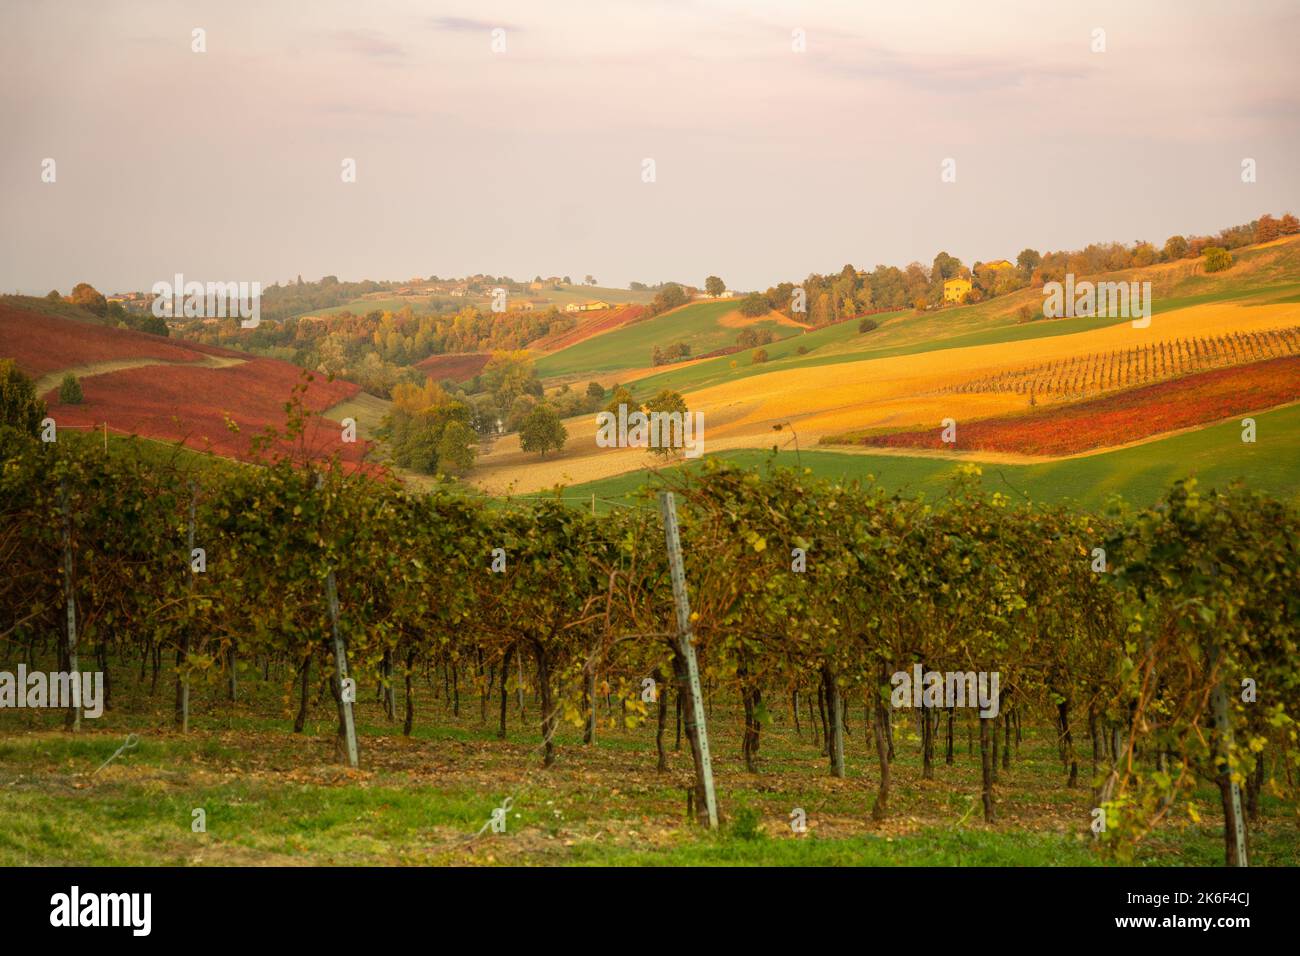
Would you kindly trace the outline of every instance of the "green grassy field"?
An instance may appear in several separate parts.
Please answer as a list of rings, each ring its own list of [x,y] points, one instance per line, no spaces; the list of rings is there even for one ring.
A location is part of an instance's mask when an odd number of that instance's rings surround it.
[[[439,679],[416,681],[416,725],[411,739],[385,719],[372,694],[358,694],[361,770],[350,771],[335,762],[333,703],[316,701],[303,734],[294,735],[281,703],[291,672],[244,667],[237,706],[214,687],[195,688],[192,732],[184,737],[168,727],[171,683],[165,671],[154,694],[138,666],[113,664],[115,706],[77,737],[59,732],[60,713],[23,711],[8,715],[0,752],[0,865],[872,865],[1090,866],[1106,863],[1088,839],[1090,764],[1083,758],[1079,788],[1067,788],[1052,728],[1024,724],[1024,736],[995,787],[999,821],[985,825],[979,811],[980,757],[966,721],[956,725],[953,765],[945,765],[941,749],[933,781],[922,780],[917,729],[907,720],[896,720],[889,818],[877,825],[869,819],[877,772],[860,701],[853,699],[847,711],[846,779],[833,780],[806,721],[798,732],[787,707],[772,707],[757,775],[746,772],[740,754],[741,712],[719,696],[708,716],[723,829],[715,834],[687,824],[684,793],[690,777],[689,750],[674,750],[673,717],[668,722],[669,770],[657,773],[652,727],[616,728],[618,707],[605,711],[593,746],[583,746],[579,731],[566,723],[557,734],[558,762],[547,771],[540,768],[537,702],[527,697],[523,719],[511,696],[506,741],[496,740],[496,700],[482,720],[478,696],[463,681],[457,717]],[[1148,866],[1221,865],[1223,839],[1216,790],[1203,784],[1196,792],[1200,823],[1179,814],[1140,845],[1136,862]],[[1300,851],[1283,808],[1266,790],[1251,835],[1253,865],[1296,865]],[[476,835],[506,797],[513,798],[505,832]],[[797,837],[787,824],[794,807],[806,811],[809,833]],[[139,734],[139,744],[102,767],[130,734]],[[194,810],[204,811],[206,832],[193,831]]]
[[[686,342],[691,345],[693,355],[698,355],[734,344],[741,329],[719,325],[719,319],[738,308],[736,300],[701,302],[585,340],[551,355],[541,357],[536,363],[537,374],[544,378],[616,371],[650,366],[654,347]],[[772,321],[764,320],[747,327],[756,331],[769,330],[778,338],[798,336],[798,330]],[[718,360],[725,364],[732,356],[725,356]],[[776,344],[766,346],[770,355]]]
[[[1175,480],[1194,474],[1203,486],[1223,486],[1240,477],[1249,487],[1291,499],[1300,495],[1300,405],[1255,415],[1258,432],[1256,444],[1242,443],[1239,419],[1123,449],[1086,457],[1029,465],[981,464],[977,454],[959,459],[866,454],[802,449],[799,463],[821,477],[843,479],[873,477],[885,489],[906,493],[924,492],[930,499],[943,494],[949,478],[959,463],[972,462],[983,467],[982,483],[988,490],[1050,503],[1069,501],[1089,510],[1100,509],[1114,494],[1137,506],[1153,504]],[[637,490],[651,480],[652,472],[638,471],[608,479],[571,486],[564,491],[567,496],[629,501]],[[768,451],[727,451],[718,456],[747,467],[796,466],[796,454],[788,448],[774,456]]]

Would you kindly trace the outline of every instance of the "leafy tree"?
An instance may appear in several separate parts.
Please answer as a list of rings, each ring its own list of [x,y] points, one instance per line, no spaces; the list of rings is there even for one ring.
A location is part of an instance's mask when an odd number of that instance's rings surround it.
[[[59,397],[62,404],[76,405],[82,403],[83,399],[82,387],[75,375],[68,373],[63,378],[60,386]]]
[[[62,297],[57,289],[52,289],[45,297],[48,302],[58,302],[62,301]]]
[[[751,364],[760,364],[766,362],[768,359],[768,354],[766,349],[760,348],[752,354]]]
[[[586,392],[587,396],[592,399],[597,400],[603,399],[605,394],[605,389],[598,382],[592,381],[587,385]]]
[[[422,414],[410,414],[397,409],[390,416],[389,436],[393,452],[393,459],[397,465],[415,470],[425,474],[436,474],[438,470],[438,452],[442,428],[434,416]]]
[[[473,429],[462,421],[454,420],[447,423],[443,430],[437,449],[438,469],[448,474],[460,475],[470,470],[474,463],[476,452],[476,435]]]
[[[1150,265],[1156,261],[1157,257],[1157,253],[1150,243],[1144,242],[1140,242],[1134,248],[1131,256],[1130,263],[1133,267],[1142,268]]]
[[[549,405],[543,403],[538,405],[529,413],[520,429],[520,446],[523,451],[529,452],[536,451],[543,457],[548,450],[562,450],[567,439],[567,432],[555,410]]]
[[[530,381],[535,379],[532,358],[526,351],[509,352],[499,351],[493,353],[483,370],[481,377],[483,387],[494,394],[500,407],[509,408],[518,396],[527,392]]]
[[[646,403],[644,410],[646,414],[656,413],[675,414],[685,417],[689,413],[683,397],[677,392],[664,388]],[[661,428],[660,435],[660,445],[651,449],[654,453],[665,456],[672,454],[676,449],[668,443],[673,440],[674,433],[671,428]]]
[[[128,328],[138,331],[163,337],[169,337],[170,332],[164,317],[153,316],[152,312],[138,313],[127,312],[123,310],[124,314],[121,321]],[[114,302],[113,307],[118,305]]]
[[[1167,239],[1162,251],[1163,258],[1167,261],[1173,261],[1185,257],[1188,252],[1188,242],[1186,238],[1180,235],[1174,235]]]
[[[1290,213],[1285,213],[1279,221],[1279,230],[1282,235],[1294,235],[1300,232],[1300,220],[1294,215]]]
[[[858,327],[859,333],[864,333],[872,331],[878,328],[878,323],[874,320],[870,318],[864,318],[859,322]]]
[[[508,410],[504,424],[506,431],[513,432],[521,430],[529,414],[538,404],[537,400],[531,395],[520,395],[514,401]]]
[[[610,400],[603,409],[617,416],[619,412],[620,405],[625,405],[629,413],[638,407],[629,389],[623,386],[615,386]]]
[[[671,310],[685,304],[689,299],[682,287],[675,283],[667,283],[657,292],[649,307],[648,313],[652,316]]]
[[[1017,257],[1017,265],[1019,269],[1026,277],[1030,276],[1042,261],[1042,256],[1038,251],[1027,247],[1020,252]]]
[[[765,315],[771,310],[765,294],[754,292],[745,296],[741,303],[740,308],[742,315],[749,317],[757,317]]]
[[[936,255],[933,263],[930,277],[932,282],[941,284],[945,280],[955,277],[962,272],[962,262],[958,259],[942,251]]]
[[[14,428],[24,434],[35,437],[39,434],[41,421],[46,417],[46,404],[36,396],[32,381],[21,371],[12,359],[0,359],[0,424]]]
[[[722,294],[726,288],[726,284],[720,277],[712,275],[706,278],[705,287],[705,291],[710,295],[716,297]]]
[[[69,298],[72,304],[79,306],[102,318],[107,312],[107,301],[104,296],[88,283],[82,282],[75,285]]]
[[[1281,234],[1279,221],[1269,214],[1264,214],[1257,220],[1254,239],[1256,243],[1266,243],[1278,238]]]

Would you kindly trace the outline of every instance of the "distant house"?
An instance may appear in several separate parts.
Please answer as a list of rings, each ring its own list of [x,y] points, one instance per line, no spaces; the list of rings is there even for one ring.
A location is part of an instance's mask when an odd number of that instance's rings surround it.
[[[1009,269],[1014,269],[1015,267],[1012,263],[1004,259],[1000,259],[985,263],[982,266],[983,269],[988,269],[997,271]]]
[[[574,313],[581,311],[583,307],[576,303],[570,303],[565,306],[565,312]]]
[[[579,311],[592,311],[605,310],[612,307],[609,303],[602,301],[592,301],[583,303],[579,307]]]
[[[957,277],[945,281],[943,287],[943,301],[948,302],[961,303],[972,288],[971,279]]]

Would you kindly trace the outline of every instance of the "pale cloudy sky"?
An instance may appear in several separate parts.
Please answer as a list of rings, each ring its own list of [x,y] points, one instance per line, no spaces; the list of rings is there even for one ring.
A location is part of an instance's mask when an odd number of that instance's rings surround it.
[[[1300,211],[1300,5],[1295,0],[1064,2],[609,0],[474,2],[0,0],[0,290],[40,293],[87,279],[103,291],[142,289],[179,271],[196,280],[284,280],[296,276],[389,279],[474,273],[594,275],[605,285],[722,275],[735,289],[755,288],[844,265],[905,264],[943,249],[966,260],[1012,257],[1027,244],[1043,249],[1219,229],[1269,212]],[[1241,183],[1241,158],[1257,160],[1258,182]],[[340,182],[344,157],[357,160],[357,183]],[[207,53],[190,52],[193,28],[206,29]],[[657,182],[641,182],[642,159],[655,159]],[[940,165],[955,158],[957,182],[941,183]],[[1089,50],[1096,27],[1106,30],[1106,53]],[[56,160],[57,182],[40,181],[46,157]],[[495,27],[505,29],[506,52],[491,51]],[[791,50],[794,29],[806,31],[806,53]]]

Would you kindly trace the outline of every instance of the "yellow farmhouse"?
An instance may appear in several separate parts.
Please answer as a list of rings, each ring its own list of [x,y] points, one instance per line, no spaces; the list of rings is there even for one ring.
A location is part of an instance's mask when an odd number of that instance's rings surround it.
[[[971,280],[963,278],[954,278],[945,281],[943,288],[943,298],[945,302],[951,302],[960,303],[972,287]]]

